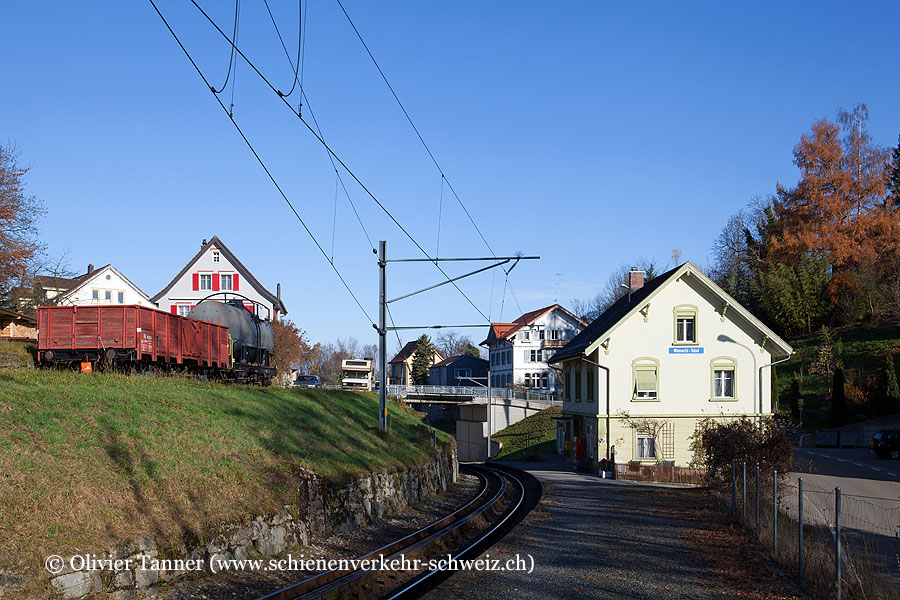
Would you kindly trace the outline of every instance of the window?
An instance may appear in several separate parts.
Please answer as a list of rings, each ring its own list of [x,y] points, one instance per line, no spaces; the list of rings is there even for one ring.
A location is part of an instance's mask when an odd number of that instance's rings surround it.
[[[572,387],[571,370],[567,368],[565,371],[565,383],[564,387],[565,397],[568,400],[572,400]]]
[[[505,354],[506,354],[506,364],[511,364],[512,360],[512,350],[508,349]]]
[[[657,360],[652,358],[640,358],[632,361],[633,375],[633,400],[658,400],[658,378],[659,364]]]
[[[459,379],[462,378],[472,378],[472,370],[469,368],[459,368],[455,370],[455,378]]]
[[[212,262],[216,263],[220,262],[220,255],[219,251],[215,250],[212,253]]]
[[[178,315],[184,317],[186,317],[190,311],[190,306],[188,305],[179,305],[178,308]]]
[[[635,455],[637,459],[656,459],[655,437],[652,433],[644,431],[646,432],[638,432],[636,436]]]
[[[557,340],[561,339],[559,330],[551,330],[551,340]]]
[[[92,299],[94,300],[98,300],[99,298],[99,290],[95,289],[93,289],[92,292]]]
[[[690,305],[681,305],[674,308],[675,327],[674,344],[690,344],[697,343],[697,307]]]
[[[586,373],[587,380],[586,385],[586,400],[590,402],[594,400],[594,375],[593,370],[588,370]]]
[[[544,372],[541,377],[541,387],[545,389],[549,388],[549,374],[546,372]]]
[[[232,290],[232,274],[220,274],[220,290]]]
[[[545,331],[542,329],[540,329],[538,333],[539,337],[539,340],[543,341],[545,338]]]
[[[575,401],[581,401],[581,371],[576,369],[574,373],[575,380],[574,385],[575,385],[574,389],[575,393]]]
[[[124,292],[121,292],[121,291],[117,293],[117,298],[118,304],[124,304]]]
[[[111,301],[112,299],[112,293],[110,290],[106,290],[104,296],[105,300],[107,301]]]
[[[523,332],[522,333],[522,339],[527,341],[530,340],[530,333],[529,331],[525,331]]]
[[[729,357],[717,357],[711,361],[711,398],[713,401],[736,400],[736,395],[735,377],[736,371],[736,361]]]
[[[539,350],[531,350],[530,353],[530,358],[531,362],[541,362],[541,351]]]
[[[199,290],[212,290],[212,274],[199,274]]]
[[[530,373],[525,373],[524,378],[524,384],[526,388],[531,388],[532,386],[532,378]]]

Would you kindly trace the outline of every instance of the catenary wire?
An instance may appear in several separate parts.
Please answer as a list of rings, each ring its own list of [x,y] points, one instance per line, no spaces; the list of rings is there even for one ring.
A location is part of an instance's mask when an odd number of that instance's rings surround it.
[[[298,37],[297,60],[295,65],[291,60],[288,51],[273,14],[268,4],[268,0],[263,0],[282,47],[294,72],[294,76],[292,86],[288,93],[284,94],[279,90],[279,95],[286,97],[291,96],[298,82],[298,75],[300,64],[303,28],[302,27],[302,19],[303,11],[302,2],[298,1]]]
[[[293,213],[325,259],[328,260],[328,255],[288,198],[247,137],[217,95],[213,94],[216,100],[229,117],[235,128]],[[153,0],[148,0],[161,19],[166,27],[208,88],[210,83],[206,78],[193,58],[163,15]],[[371,324],[375,326],[373,321],[340,272],[330,260],[331,267],[355,302]]]
[[[286,99],[279,97],[291,111],[329,152],[341,166],[354,180],[361,188],[419,250],[438,270],[479,314],[488,323],[488,318],[446,272],[440,265],[409,232],[360,179],[343,161],[340,157],[325,141],[302,116],[295,112]],[[234,48],[236,52],[273,92],[277,94],[277,90],[268,79],[242,51],[235,43]],[[192,3],[219,33],[228,41],[227,36],[218,25],[199,5],[195,0],[191,0]]]
[[[225,81],[219,90],[216,90],[212,85],[210,89],[217,94],[223,92],[228,83],[231,73],[234,56],[234,44],[232,44],[228,68]],[[236,41],[238,23],[238,14],[239,0],[235,0],[235,11],[234,24],[233,39]]]
[[[368,242],[370,248],[375,252],[377,251],[352,199],[341,176],[337,166],[330,152],[326,151],[327,155],[347,198]],[[301,81],[300,84],[300,100],[299,105],[302,107],[305,98],[310,116],[312,117],[313,123],[320,137],[324,138],[321,128],[313,111],[309,102],[308,96],[303,88],[302,79],[303,74],[301,69],[300,74]],[[290,55],[282,38],[271,11],[268,12],[281,41],[281,45],[288,61],[293,69],[295,64],[291,61]],[[305,54],[305,37],[302,37],[303,42],[301,47],[303,51],[298,58],[297,66],[300,67],[300,62]],[[308,7],[308,3],[302,4],[304,18]],[[286,98],[290,93],[285,95],[278,92],[282,98]],[[299,108],[296,116],[300,116]]]
[[[366,43],[352,19],[340,0],[336,1],[351,27],[385,83],[424,148],[442,177],[442,188],[444,183],[453,195],[480,237],[492,255],[496,258],[496,254],[460,197],[445,174],[433,153],[391,84]],[[507,281],[507,284],[512,291],[512,285]],[[517,300],[516,300],[517,307],[522,311]],[[493,294],[493,279],[492,281],[492,296]]]

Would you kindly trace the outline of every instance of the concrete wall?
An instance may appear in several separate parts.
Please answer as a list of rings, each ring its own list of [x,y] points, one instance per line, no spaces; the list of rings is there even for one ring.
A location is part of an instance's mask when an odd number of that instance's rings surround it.
[[[487,447],[486,443],[488,428],[488,405],[484,402],[473,402],[459,405],[460,417],[456,424],[456,438],[459,455],[459,460],[465,462],[486,460]],[[491,435],[540,411],[548,408],[547,404],[522,401],[517,399],[503,400],[495,399],[492,408]],[[499,446],[494,446],[493,455],[499,450]]]

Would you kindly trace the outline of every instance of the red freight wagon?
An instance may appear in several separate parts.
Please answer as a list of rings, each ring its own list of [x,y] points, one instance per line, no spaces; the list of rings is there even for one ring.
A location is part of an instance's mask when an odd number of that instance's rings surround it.
[[[139,361],[159,363],[185,364],[222,369],[230,368],[230,348],[228,327],[188,318],[136,305],[38,307],[38,343],[39,359],[44,362],[67,361],[81,361],[92,362],[100,360],[110,363],[117,361]]]

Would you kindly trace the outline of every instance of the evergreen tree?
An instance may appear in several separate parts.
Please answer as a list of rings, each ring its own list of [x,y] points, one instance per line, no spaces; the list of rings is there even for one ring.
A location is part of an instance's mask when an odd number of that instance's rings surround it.
[[[467,343],[463,354],[470,355],[480,359],[481,354],[480,349],[476,346],[470,343]]]
[[[416,349],[413,354],[412,361],[411,372],[413,380],[416,385],[425,385],[428,383],[429,369],[433,364],[434,349],[430,339],[425,333],[418,340]]]
[[[885,364],[882,377],[882,409],[884,413],[889,414],[896,412],[900,409],[900,387],[896,372],[892,353],[888,351],[885,356]]]
[[[832,426],[840,426],[844,424],[846,419],[846,406],[847,404],[845,392],[845,378],[842,367],[834,370],[831,406],[831,418]]]
[[[892,150],[891,161],[887,168],[887,191],[885,199],[885,206],[890,210],[895,210],[900,207],[900,140],[897,147]]]
[[[790,406],[793,422],[800,422],[800,412],[799,408],[800,394],[799,379],[796,373],[794,373],[790,388]]]

